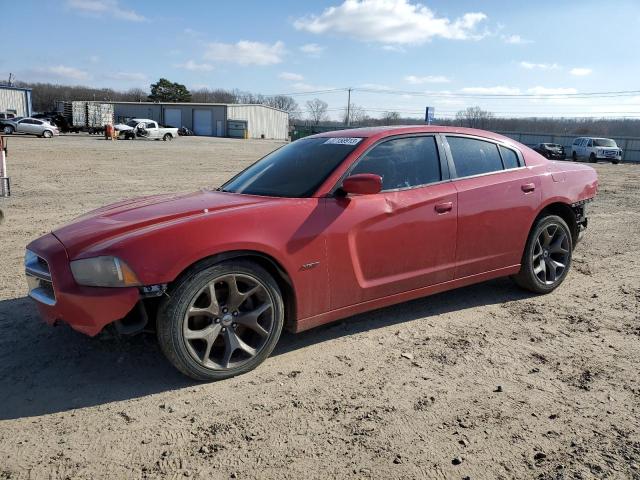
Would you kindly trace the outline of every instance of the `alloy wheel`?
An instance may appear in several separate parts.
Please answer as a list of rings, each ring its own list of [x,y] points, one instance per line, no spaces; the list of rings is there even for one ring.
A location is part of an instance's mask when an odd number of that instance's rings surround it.
[[[539,281],[546,285],[552,285],[562,278],[567,266],[570,256],[570,252],[569,237],[563,228],[556,224],[549,224],[544,227],[539,234],[534,244],[532,259],[533,265],[533,271]]]
[[[258,354],[266,344],[275,325],[273,300],[266,287],[258,278],[245,274],[227,274],[212,280],[193,297],[184,316],[182,330],[184,342],[191,357],[207,369],[222,370],[240,367]]]

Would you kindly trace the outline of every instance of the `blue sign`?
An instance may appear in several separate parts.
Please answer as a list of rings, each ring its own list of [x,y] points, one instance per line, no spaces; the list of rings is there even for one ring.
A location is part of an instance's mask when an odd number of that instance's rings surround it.
[[[433,124],[434,116],[434,107],[426,107],[425,116],[425,122],[429,125]]]

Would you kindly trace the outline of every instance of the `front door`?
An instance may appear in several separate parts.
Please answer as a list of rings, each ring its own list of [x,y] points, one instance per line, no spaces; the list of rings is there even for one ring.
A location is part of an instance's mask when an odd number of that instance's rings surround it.
[[[457,220],[456,188],[449,182],[443,182],[440,150],[435,136],[408,136],[386,140],[374,146],[359,159],[349,174],[372,173],[383,177],[383,189],[379,194],[326,198],[326,211],[333,233],[327,239],[332,309],[339,308],[403,292],[453,279]]]

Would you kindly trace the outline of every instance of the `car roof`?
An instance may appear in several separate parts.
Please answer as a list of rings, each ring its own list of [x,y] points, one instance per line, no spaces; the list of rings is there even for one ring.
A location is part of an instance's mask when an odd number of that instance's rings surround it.
[[[483,137],[490,139],[513,143],[512,139],[493,132],[478,129],[458,127],[427,125],[405,125],[401,126],[388,126],[368,127],[322,132],[305,138],[342,137],[370,138],[374,137],[379,138],[395,135],[409,134],[416,133],[433,133],[456,134],[462,134]]]

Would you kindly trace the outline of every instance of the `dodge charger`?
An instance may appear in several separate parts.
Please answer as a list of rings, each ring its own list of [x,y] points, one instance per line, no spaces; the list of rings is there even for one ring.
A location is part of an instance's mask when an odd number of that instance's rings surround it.
[[[30,295],[47,324],[63,322],[91,337],[110,325],[125,335],[152,329],[166,358],[180,371],[196,380],[217,380],[245,373],[263,362],[273,350],[283,330],[300,331],[366,311],[503,276],[511,276],[517,285],[541,295],[552,291],[565,280],[571,264],[572,252],[587,227],[586,205],[597,194],[597,173],[587,165],[549,161],[529,148],[501,135],[473,129],[430,126],[411,126],[343,130],[311,136],[280,147],[218,187],[185,194],[165,194],[127,200],[95,210],[29,243],[24,259]]]

